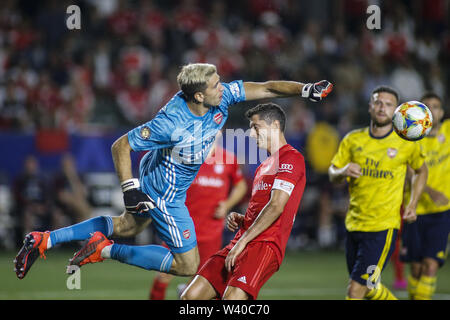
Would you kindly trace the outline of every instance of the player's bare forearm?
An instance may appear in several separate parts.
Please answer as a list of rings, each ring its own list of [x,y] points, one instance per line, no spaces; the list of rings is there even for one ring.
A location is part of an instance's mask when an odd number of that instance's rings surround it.
[[[307,98],[311,101],[316,102],[320,101],[327,96],[333,90],[333,85],[325,79],[315,83],[303,83],[291,81],[282,81],[269,81],[261,83],[253,82],[244,82],[244,88],[246,96],[246,100],[252,100],[270,98],[279,98],[295,96],[297,95],[304,98]]]
[[[357,163],[350,162],[342,168],[338,168],[332,164],[329,168],[328,172],[330,181],[333,182],[342,182],[342,180],[348,177],[352,178],[356,178],[355,179],[360,177],[362,173],[361,168]]]
[[[263,208],[258,216],[250,227],[246,231],[242,236],[240,240],[245,245],[251,241],[273,224],[279,217],[282,213],[284,209],[285,205],[289,199],[289,195],[285,192],[280,190],[273,190],[271,198],[268,204]]]
[[[441,193],[441,192],[427,185],[426,185],[423,191],[423,192],[427,193],[430,197],[434,197],[432,196],[439,193]]]
[[[236,260],[243,251],[249,242],[255,238],[264,231],[278,219],[284,210],[284,206],[288,199],[289,195],[283,191],[278,190],[274,190],[272,193],[272,197],[268,204],[263,208],[256,219],[250,227],[244,232],[239,240],[238,240],[230,251],[225,259],[225,266],[228,271],[231,271],[233,266],[235,265]],[[286,195],[279,198],[280,193],[284,193]],[[277,193],[276,198],[277,198],[274,202],[274,193]]]
[[[426,185],[424,189],[424,193],[427,193],[434,203],[439,206],[447,205],[449,202],[449,200],[446,195],[442,192],[431,187],[427,185]]]
[[[436,191],[436,190],[431,187],[430,188],[427,184],[424,189],[424,192],[428,193],[429,194],[430,194]]]
[[[425,189],[428,176],[428,169],[425,163],[417,170],[415,170],[415,174],[412,176],[411,181],[411,198],[409,204],[409,206],[413,206],[414,208],[416,207],[420,197],[422,193]]]
[[[246,96],[246,100],[253,100],[269,98],[280,98],[293,96],[297,96],[301,95],[302,89],[304,85],[303,83],[292,81],[268,81],[266,82],[244,82],[244,88]]]
[[[231,210],[236,204],[238,204],[245,195],[247,191],[247,185],[244,179],[243,179],[235,185],[226,201],[226,205],[227,211]]]
[[[345,167],[341,168],[338,168],[333,165],[331,165],[328,170],[329,180],[334,183],[342,182],[345,177],[344,175]]]
[[[432,200],[433,198],[439,191],[438,191],[427,185],[424,188],[423,192],[428,194],[429,195]]]
[[[112,156],[116,172],[120,182],[133,178],[132,173],[132,165],[131,160],[130,153],[132,149],[129,143],[127,133],[118,139],[114,142],[111,148]]]
[[[282,212],[279,208],[272,206],[270,204],[264,208],[258,216],[254,222],[245,233],[244,233],[239,241],[244,245],[248,244],[251,241],[264,231],[278,219]]]
[[[225,260],[225,266],[228,271],[230,271],[234,265],[236,260],[245,248],[247,244],[268,228],[270,226],[280,217],[289,198],[289,194],[280,190],[272,190],[272,195],[269,202],[261,211],[258,216],[249,228],[244,232],[240,238],[229,252]]]

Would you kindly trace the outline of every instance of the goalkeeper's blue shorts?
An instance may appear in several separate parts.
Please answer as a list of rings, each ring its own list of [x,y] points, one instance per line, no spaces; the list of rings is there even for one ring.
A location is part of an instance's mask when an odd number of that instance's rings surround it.
[[[158,237],[166,243],[170,250],[176,253],[181,253],[189,251],[197,245],[195,229],[193,221],[185,204],[180,202],[174,203],[168,203],[158,197],[156,200],[156,206],[155,208],[144,213],[136,213],[134,216],[151,218],[154,227],[158,235]]]

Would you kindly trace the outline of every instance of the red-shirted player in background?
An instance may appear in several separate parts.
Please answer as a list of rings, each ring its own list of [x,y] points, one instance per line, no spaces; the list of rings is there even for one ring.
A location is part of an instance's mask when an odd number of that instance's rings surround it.
[[[247,191],[247,184],[243,176],[235,155],[219,146],[217,142],[222,140],[220,130],[216,136],[216,143],[212,148],[207,158],[201,167],[195,179],[187,191],[186,200],[186,205],[193,220],[195,227],[200,258],[200,268],[206,260],[221,248],[223,239],[222,236],[224,228],[224,220],[229,211],[242,200]],[[168,286],[173,278],[173,275],[162,273],[158,273],[154,279],[150,294],[150,300],[163,300]]]
[[[224,248],[207,260],[182,295],[181,299],[209,299],[218,298],[235,300],[240,299],[256,299],[261,287],[279,268],[283,259],[287,242],[289,237],[305,186],[305,168],[304,159],[301,153],[287,143],[284,134],[286,116],[278,105],[271,103],[258,105],[247,111],[246,116],[250,121],[251,136],[255,138],[259,148],[267,149],[270,155],[256,170],[253,184],[252,195],[245,215],[233,212],[227,216],[227,227],[231,232],[240,228],[234,239]]]

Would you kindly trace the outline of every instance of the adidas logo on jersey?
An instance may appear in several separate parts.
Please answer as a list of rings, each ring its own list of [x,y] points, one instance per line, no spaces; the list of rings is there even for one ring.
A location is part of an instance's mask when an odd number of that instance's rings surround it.
[[[239,281],[245,284],[247,284],[246,279],[246,277],[245,276],[242,276],[236,280]]]

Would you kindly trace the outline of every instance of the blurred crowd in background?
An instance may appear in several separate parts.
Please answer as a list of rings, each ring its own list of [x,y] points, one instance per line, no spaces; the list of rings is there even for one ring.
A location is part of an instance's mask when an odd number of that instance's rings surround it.
[[[300,98],[276,100],[288,114],[287,137],[289,142],[304,153],[307,161],[308,183],[289,245],[293,248],[337,247],[342,239],[343,221],[347,204],[346,185],[330,185],[326,171],[342,136],[354,128],[368,125],[368,101],[372,90],[379,84],[391,85],[399,91],[401,100],[417,100],[427,90],[433,90],[447,102],[450,79],[450,31],[449,26],[450,6],[447,0],[313,0],[254,0],[236,1],[214,0],[121,0],[47,1],[3,0],[0,9],[0,135],[11,134],[37,135],[48,130],[70,135],[95,136],[124,132],[151,119],[178,89],[176,76],[182,65],[191,62],[206,62],[215,64],[222,81],[262,81],[280,79],[308,82],[326,79],[335,84],[333,93],[323,102],[315,104]],[[50,229],[79,221],[99,212],[92,209],[110,207],[118,215],[121,211],[121,195],[113,173],[99,177],[77,170],[76,157],[71,157],[69,148],[61,153],[61,165],[51,171],[39,169],[39,154],[22,155],[24,173],[11,177],[0,171],[6,178],[0,178],[0,247],[14,247],[18,242],[9,236],[13,228],[18,240],[31,229]],[[231,108],[226,128],[249,128],[243,113],[250,104],[243,103]],[[81,30],[68,30],[66,8],[74,3],[81,8]],[[373,3],[381,8],[381,29],[368,30],[366,9]],[[243,168],[251,184],[253,171],[244,164]],[[15,150],[13,146],[2,151],[3,158]]]

